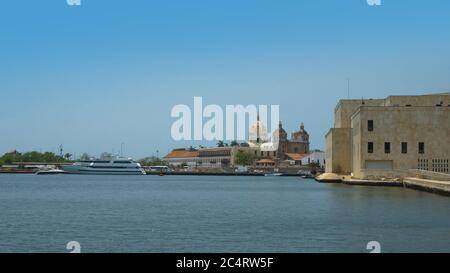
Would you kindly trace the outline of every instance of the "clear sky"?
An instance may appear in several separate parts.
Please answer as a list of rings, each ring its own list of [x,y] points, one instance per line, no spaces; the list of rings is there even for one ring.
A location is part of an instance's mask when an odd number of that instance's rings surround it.
[[[193,105],[193,96],[203,96],[205,104],[279,104],[281,118],[287,131],[292,133],[303,121],[311,136],[312,148],[324,148],[324,136],[333,123],[333,112],[338,99],[347,97],[347,78],[351,79],[351,98],[376,98],[394,94],[417,94],[450,91],[450,0],[382,0],[382,7],[371,7],[363,0],[84,0],[79,7],[68,6],[65,0],[8,0],[0,4],[0,154],[15,148],[20,151],[38,150],[55,152],[61,143],[67,152],[80,154],[84,151],[97,156],[103,151],[118,151],[124,141],[124,153],[135,158],[154,155],[158,149],[162,156],[171,148],[202,144],[194,142],[176,142],[171,139],[170,128],[174,119],[169,116],[173,105],[180,104]]]

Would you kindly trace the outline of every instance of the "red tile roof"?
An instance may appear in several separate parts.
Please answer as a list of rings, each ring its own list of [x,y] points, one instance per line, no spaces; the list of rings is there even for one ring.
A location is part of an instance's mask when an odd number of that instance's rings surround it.
[[[191,158],[198,157],[199,152],[198,151],[184,150],[172,150],[169,154],[164,157],[169,159],[172,158]]]
[[[255,162],[259,164],[264,163],[275,163],[275,161],[268,159],[262,159],[258,161]]]
[[[292,160],[298,161],[301,160],[309,154],[293,153],[286,153],[285,155]]]

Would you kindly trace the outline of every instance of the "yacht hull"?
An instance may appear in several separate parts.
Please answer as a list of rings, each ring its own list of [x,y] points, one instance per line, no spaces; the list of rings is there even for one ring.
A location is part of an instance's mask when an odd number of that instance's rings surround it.
[[[94,168],[82,166],[64,166],[63,168],[66,173],[71,174],[97,175],[144,175],[145,171],[142,169],[136,169],[104,168]]]

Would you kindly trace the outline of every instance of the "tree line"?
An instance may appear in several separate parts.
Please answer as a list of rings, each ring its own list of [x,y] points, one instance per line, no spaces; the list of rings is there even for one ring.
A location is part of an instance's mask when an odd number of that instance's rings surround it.
[[[34,151],[23,153],[18,152],[14,151],[16,152],[12,152],[6,153],[0,157],[0,165],[11,164],[16,162],[21,163],[32,162],[55,163],[70,162],[69,158],[72,156],[69,154],[62,156],[56,155],[55,153],[49,152],[43,152]]]

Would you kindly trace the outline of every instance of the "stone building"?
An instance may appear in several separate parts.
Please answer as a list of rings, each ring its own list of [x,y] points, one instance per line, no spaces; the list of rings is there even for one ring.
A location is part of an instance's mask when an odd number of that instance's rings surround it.
[[[176,167],[180,167],[183,165],[194,168],[194,167],[201,168],[209,168],[226,167],[230,165],[232,160],[231,155],[232,147],[216,147],[212,148],[202,148],[197,150],[193,149],[174,149],[167,155],[162,159],[170,166]]]
[[[251,153],[259,162],[259,164],[272,165],[277,165],[286,160],[292,160],[301,162],[301,160],[296,160],[292,158],[301,157],[309,153],[309,135],[302,122],[300,126],[299,130],[291,134],[291,138],[288,138],[288,134],[283,127],[281,121],[279,122],[279,126],[272,134],[270,142],[269,139],[269,135],[266,128],[260,120],[258,115],[258,118],[254,125],[251,126],[249,130],[249,136],[248,147],[238,147],[237,150]]]
[[[282,126],[281,120],[279,123],[279,129],[275,130],[272,136],[272,142],[268,142],[264,143],[260,146],[263,157],[265,152],[267,156],[267,152],[273,152],[273,157],[279,160],[284,160],[288,159],[288,154],[309,154],[309,135],[305,129],[303,122],[300,126],[299,130],[291,134],[291,138],[288,140],[288,134]],[[278,145],[275,144],[278,143]]]
[[[175,149],[173,150],[163,158],[163,161],[170,166],[175,167],[180,167],[183,165],[190,167],[195,167],[197,164],[199,153],[197,150],[191,149],[187,149],[181,148],[183,149]]]
[[[326,136],[326,172],[331,173],[351,175],[356,178],[364,179],[373,178],[387,178],[402,177],[404,172],[411,169],[419,169],[445,173],[449,173],[450,143],[450,93],[416,96],[390,96],[385,99],[369,100],[340,100],[335,109],[335,125]]]
[[[200,167],[226,167],[230,165],[231,163],[231,152],[232,148],[230,147],[217,147],[213,148],[205,148],[199,149],[198,154],[197,166]]]

